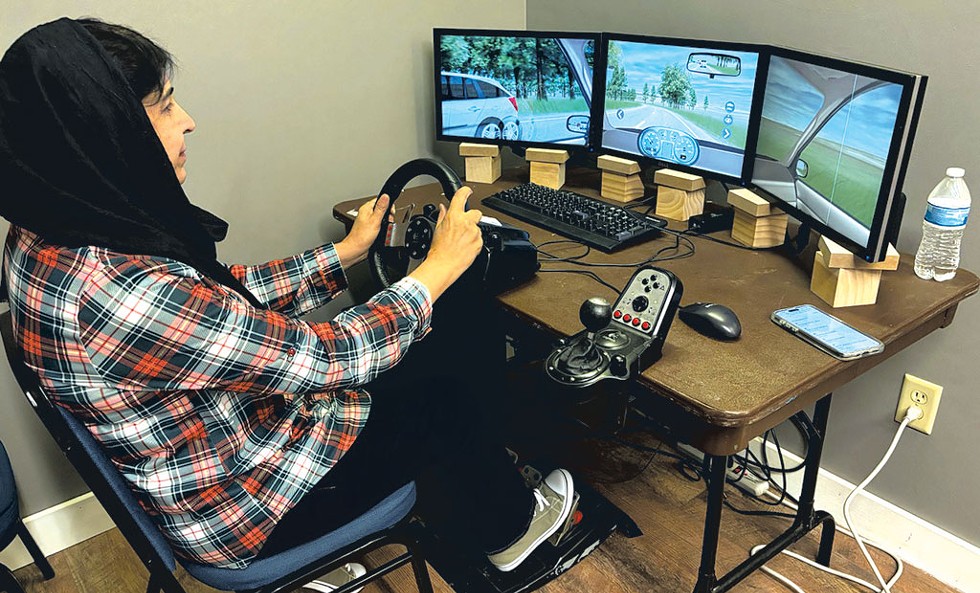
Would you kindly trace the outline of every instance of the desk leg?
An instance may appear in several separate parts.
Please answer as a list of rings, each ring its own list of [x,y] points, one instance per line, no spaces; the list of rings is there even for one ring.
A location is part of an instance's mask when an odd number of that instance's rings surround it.
[[[831,393],[817,402],[812,422],[802,411],[795,418],[810,436],[798,511],[793,525],[757,553],[748,558],[720,579],[716,578],[715,567],[726,476],[727,456],[708,456],[705,469],[708,480],[708,497],[699,574],[693,593],[721,593],[727,591],[781,552],[819,526],[822,531],[816,560],[827,567],[830,563],[836,523],[830,513],[815,510],[814,505],[815,490],[831,403]]]
[[[720,456],[708,455],[706,458],[705,473],[708,485],[706,518],[703,535],[701,559],[698,580],[694,588],[694,593],[709,593],[714,591],[717,579],[715,569],[726,478],[727,456]]]

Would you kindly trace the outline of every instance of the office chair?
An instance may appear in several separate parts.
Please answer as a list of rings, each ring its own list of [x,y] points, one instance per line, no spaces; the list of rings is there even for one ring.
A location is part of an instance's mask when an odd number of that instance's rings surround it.
[[[53,578],[56,574],[50,564],[42,553],[20,517],[16,486],[8,456],[2,442],[0,442],[0,549],[4,548],[12,542],[15,537],[20,536],[22,542],[46,580]],[[23,590],[7,566],[0,564],[0,590],[9,593],[23,593]]]
[[[419,593],[433,593],[425,562],[419,552],[415,535],[419,526],[410,520],[410,511],[414,505],[416,492],[414,483],[406,484],[364,514],[347,524],[312,541],[252,562],[246,569],[227,569],[197,564],[175,557],[167,541],[144,510],[102,448],[82,423],[47,398],[33,371],[26,366],[14,339],[11,316],[9,311],[0,314],[0,328],[9,363],[22,390],[47,429],[54,437],[63,452],[85,481],[150,573],[147,593],[187,593],[174,575],[177,560],[191,576],[213,588],[242,593],[277,593],[292,590],[373,550],[391,544],[398,544],[406,548],[404,553],[337,589],[334,593],[346,593],[411,562]]]

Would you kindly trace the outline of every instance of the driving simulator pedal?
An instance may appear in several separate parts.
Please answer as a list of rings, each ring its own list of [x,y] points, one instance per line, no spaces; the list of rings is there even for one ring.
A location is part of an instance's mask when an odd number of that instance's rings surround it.
[[[513,571],[503,572],[494,567],[485,556],[466,554],[457,546],[443,542],[426,529],[419,534],[419,541],[426,559],[453,590],[462,593],[525,593],[535,590],[567,571],[591,553],[617,529],[626,537],[636,537],[642,534],[631,518],[601,495],[585,484],[576,482],[577,505],[568,523],[559,530],[558,540],[555,544],[556,535],[541,545]],[[530,466],[522,466],[521,471],[526,481],[533,485],[535,479],[540,483],[541,473]]]

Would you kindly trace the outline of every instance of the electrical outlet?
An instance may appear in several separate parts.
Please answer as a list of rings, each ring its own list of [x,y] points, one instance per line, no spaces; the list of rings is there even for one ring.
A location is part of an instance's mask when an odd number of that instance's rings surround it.
[[[923,413],[922,417],[910,423],[909,427],[925,434],[931,434],[941,398],[943,387],[909,374],[905,374],[895,418],[896,422],[901,423],[911,405],[920,408]]]

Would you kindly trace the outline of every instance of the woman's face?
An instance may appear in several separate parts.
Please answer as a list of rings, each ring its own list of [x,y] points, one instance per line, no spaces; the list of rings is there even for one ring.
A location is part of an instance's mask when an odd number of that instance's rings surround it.
[[[161,95],[151,94],[143,99],[143,105],[155,131],[166,151],[179,182],[183,184],[186,178],[186,146],[184,140],[184,135],[193,131],[196,126],[195,122],[183,108],[174,100],[174,89],[171,82],[166,80]]]

